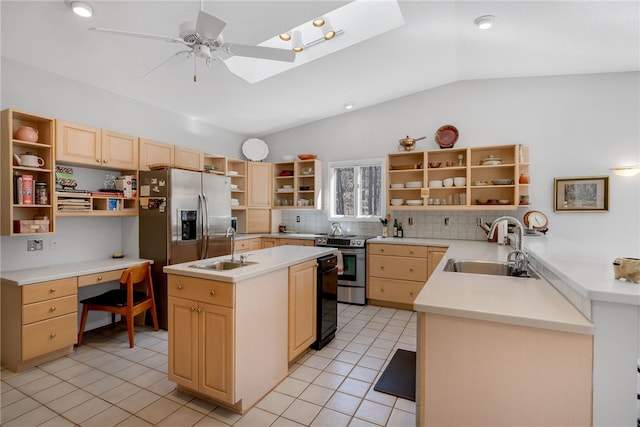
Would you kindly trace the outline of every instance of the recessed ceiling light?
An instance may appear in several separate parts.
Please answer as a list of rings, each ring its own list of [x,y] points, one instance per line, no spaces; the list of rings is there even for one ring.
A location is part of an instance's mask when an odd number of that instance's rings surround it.
[[[352,110],[355,106],[355,102],[349,102],[344,105],[345,110]]]
[[[490,15],[486,15],[476,18],[474,22],[479,29],[484,30],[489,29],[493,27],[494,20],[494,16]]]
[[[291,35],[288,33],[281,33],[280,35],[279,33],[279,38],[284,41],[288,41],[291,40]]]
[[[70,6],[73,12],[78,15],[82,17],[90,17],[94,14],[93,13],[92,7],[88,4],[83,2],[75,1],[70,3]]]
[[[325,24],[325,20],[322,18],[318,18],[313,21],[313,26],[317,27],[321,27]]]

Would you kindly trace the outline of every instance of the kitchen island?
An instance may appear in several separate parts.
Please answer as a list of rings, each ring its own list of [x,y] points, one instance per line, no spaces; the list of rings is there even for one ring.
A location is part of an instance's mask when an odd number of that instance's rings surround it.
[[[287,376],[289,363],[305,351],[315,339],[316,258],[336,252],[333,248],[281,246],[249,252],[248,264],[227,270],[218,270],[203,268],[219,261],[230,260],[227,256],[168,266],[163,269],[168,275],[169,317],[168,337],[169,341],[168,374],[170,380],[177,383],[179,388],[212,401],[238,413],[244,413]]]

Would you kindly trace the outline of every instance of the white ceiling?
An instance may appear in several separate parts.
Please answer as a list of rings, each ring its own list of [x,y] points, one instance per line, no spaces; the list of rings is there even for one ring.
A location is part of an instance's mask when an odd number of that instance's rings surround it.
[[[71,13],[64,1],[2,1],[2,56],[92,85],[241,134],[259,136],[345,112],[342,105],[353,100],[361,108],[459,80],[630,71],[640,71],[640,1],[399,1],[406,25],[252,85],[234,75],[219,62],[208,68],[198,60],[198,82],[193,82],[193,60],[176,59],[144,79],[144,74],[182,48],[176,44],[87,31],[89,27],[102,27],[177,37],[180,22],[196,19],[201,1],[86,1],[94,7],[94,17],[85,20]],[[282,32],[348,3],[343,1],[205,1],[204,10],[227,21],[224,40],[247,44],[257,44]],[[495,15],[495,27],[488,31],[480,31],[472,24],[476,17],[488,14]]]

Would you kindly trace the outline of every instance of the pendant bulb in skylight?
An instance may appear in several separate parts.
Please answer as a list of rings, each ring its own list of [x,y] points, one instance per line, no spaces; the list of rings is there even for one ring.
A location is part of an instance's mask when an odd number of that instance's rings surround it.
[[[82,17],[90,17],[93,15],[93,11],[91,7],[91,6],[86,3],[77,1],[75,1],[70,3],[70,6],[73,12],[78,15]]]
[[[486,30],[492,28],[494,23],[494,16],[492,15],[486,15],[476,18],[474,22],[477,27],[482,30]]]
[[[279,33],[279,38],[284,41],[290,41],[291,39],[291,35],[288,33],[281,33],[280,35]]]
[[[292,50],[297,53],[301,52],[304,50],[304,46],[302,42],[302,36],[300,31],[293,31],[292,36]]]
[[[325,40],[330,40],[334,38],[336,34],[331,23],[329,19],[325,17],[324,19],[325,23],[321,28],[322,33]]]

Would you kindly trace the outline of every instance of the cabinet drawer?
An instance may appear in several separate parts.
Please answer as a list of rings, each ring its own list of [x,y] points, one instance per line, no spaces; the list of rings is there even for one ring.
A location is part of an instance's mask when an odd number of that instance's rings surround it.
[[[235,246],[236,253],[237,252],[241,252],[253,250],[261,249],[261,244],[260,239],[245,239],[247,240],[242,240],[236,241]]]
[[[399,303],[412,304],[424,285],[422,282],[413,282],[390,279],[374,278],[370,278],[368,285],[368,298],[379,300],[395,302]]]
[[[70,295],[73,295],[77,293],[77,279],[74,277],[64,279],[49,281],[31,285],[26,285],[22,286],[22,304],[28,304],[47,300],[53,298],[57,298]]]
[[[77,295],[70,295],[65,297],[48,300],[23,306],[22,313],[22,324],[25,325],[35,322],[49,319],[63,315],[77,312]]]
[[[385,244],[370,244],[368,248],[369,253],[373,255],[384,255],[408,257],[414,257],[427,258],[428,252],[428,247],[426,246],[405,245]]]
[[[78,287],[81,287],[100,283],[104,283],[112,281],[119,280],[121,276],[124,269],[119,269],[117,270],[108,271],[92,274],[84,275],[78,277]]]
[[[186,299],[191,299],[211,304],[233,308],[234,304],[234,284],[230,283],[168,274],[168,295]]]
[[[369,270],[369,275],[378,277],[399,279],[406,280],[421,281],[425,282],[427,279],[427,260],[422,258],[409,258],[395,257],[376,255],[370,255],[368,264]]]
[[[77,313],[73,313],[47,320],[30,324],[22,327],[22,360],[27,360],[77,343]]]

